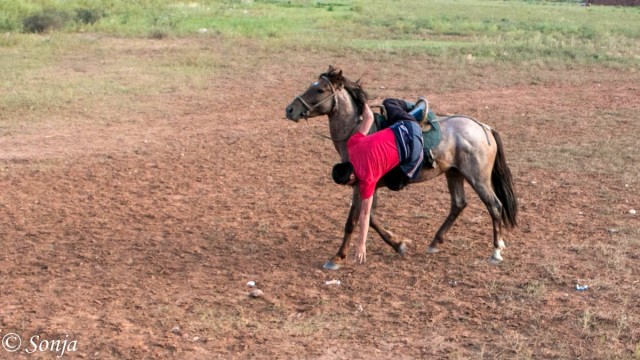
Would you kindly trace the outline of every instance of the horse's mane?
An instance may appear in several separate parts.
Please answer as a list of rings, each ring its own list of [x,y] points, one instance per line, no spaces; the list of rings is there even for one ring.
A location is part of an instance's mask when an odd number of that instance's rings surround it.
[[[330,65],[328,71],[320,75],[319,78],[326,77],[337,88],[344,88],[350,94],[356,105],[358,114],[361,114],[369,98],[369,94],[362,88],[361,78],[356,81],[352,81],[342,75],[342,71]]]

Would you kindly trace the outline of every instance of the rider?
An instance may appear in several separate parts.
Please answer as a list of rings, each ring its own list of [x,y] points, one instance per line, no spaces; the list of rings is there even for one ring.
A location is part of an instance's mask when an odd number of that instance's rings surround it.
[[[362,115],[363,119],[356,133],[347,141],[347,150],[351,161],[337,164],[333,167],[332,176],[337,184],[352,185],[358,182],[361,201],[359,221],[360,225],[360,235],[355,257],[360,264],[366,261],[366,240],[369,227],[371,209],[376,185],[381,178],[387,174],[399,173],[401,178],[398,190],[403,187],[410,180],[414,180],[418,175],[424,159],[422,133],[417,121],[422,121],[425,116],[426,101],[421,97],[415,105],[401,99],[384,99],[383,105],[387,114],[387,122],[391,126],[367,136],[375,118],[369,106],[365,104]]]

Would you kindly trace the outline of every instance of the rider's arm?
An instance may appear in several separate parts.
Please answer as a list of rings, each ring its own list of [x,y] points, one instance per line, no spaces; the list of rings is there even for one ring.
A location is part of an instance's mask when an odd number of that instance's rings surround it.
[[[359,221],[360,231],[358,242],[356,245],[356,261],[361,264],[366,262],[366,241],[368,233],[369,227],[371,210],[373,201],[373,196],[366,199],[362,199],[361,204],[359,217]]]
[[[362,123],[359,126],[358,131],[362,133],[362,134],[366,136],[369,132],[374,120],[374,116],[368,104],[365,104],[364,106],[362,115],[363,119]]]

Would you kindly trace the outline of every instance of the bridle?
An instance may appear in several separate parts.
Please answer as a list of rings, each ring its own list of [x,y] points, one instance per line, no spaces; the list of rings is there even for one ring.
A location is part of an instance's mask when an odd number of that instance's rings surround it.
[[[331,89],[332,93],[314,105],[312,106],[305,102],[300,95],[296,96],[296,97],[302,104],[305,108],[305,110],[302,114],[306,121],[308,117],[312,110],[321,105],[330,99],[335,100],[330,111],[331,112],[338,106],[338,102],[337,93],[332,83],[325,75],[320,78],[327,81]]]
[[[332,93],[321,100],[317,103],[313,105],[309,105],[306,101],[304,101],[300,95],[296,96],[296,99],[300,101],[303,106],[304,106],[305,110],[302,114],[308,126],[310,126],[308,119],[310,113],[314,109],[331,99],[333,99],[333,104],[329,113],[333,112],[337,108],[339,104],[336,90],[329,78],[325,76],[321,76],[321,79],[327,81],[331,89]],[[333,137],[322,134],[312,130],[317,136],[331,140],[335,142],[343,142],[349,139],[355,130],[359,126],[360,121],[356,121],[355,125],[345,138],[341,139],[334,139]]]

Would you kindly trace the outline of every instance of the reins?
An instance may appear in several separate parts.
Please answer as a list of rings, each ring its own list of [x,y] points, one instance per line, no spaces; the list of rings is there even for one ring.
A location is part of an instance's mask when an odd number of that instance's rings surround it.
[[[348,134],[344,138],[340,139],[336,139],[330,136],[327,136],[323,134],[318,132],[312,128],[311,129],[314,134],[319,137],[331,140],[334,142],[343,142],[349,139],[355,131],[361,122],[359,120],[355,122],[354,126]],[[308,126],[312,126],[309,123],[307,118],[305,116],[305,120]]]

